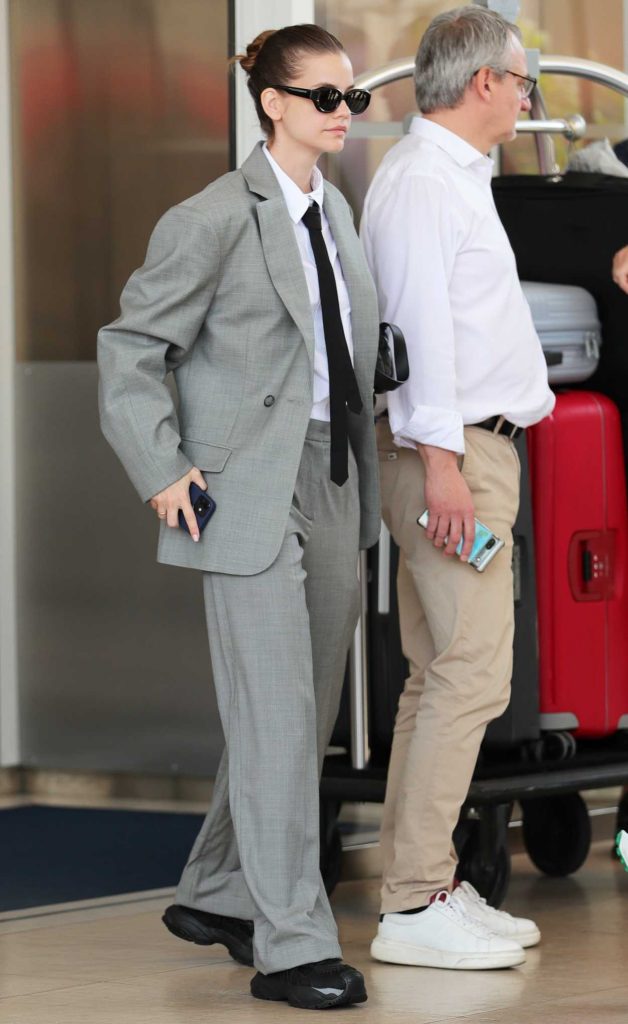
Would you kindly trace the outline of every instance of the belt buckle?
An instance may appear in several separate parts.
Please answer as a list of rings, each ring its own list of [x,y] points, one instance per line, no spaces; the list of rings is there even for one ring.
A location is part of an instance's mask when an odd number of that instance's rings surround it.
[[[498,434],[502,433],[502,427],[506,421],[505,416],[501,415],[497,419],[497,421],[493,429],[493,433]],[[506,436],[509,440],[513,441],[519,428],[513,423],[511,429],[509,432],[503,434],[502,436]]]

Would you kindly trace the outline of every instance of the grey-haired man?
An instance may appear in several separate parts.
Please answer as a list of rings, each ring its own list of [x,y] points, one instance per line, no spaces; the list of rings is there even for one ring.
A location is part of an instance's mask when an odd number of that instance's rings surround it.
[[[525,960],[523,947],[536,944],[541,936],[534,923],[491,909],[468,883],[454,885],[456,859],[452,836],[488,722],[502,713],[509,701],[513,632],[512,529],[518,508],[520,467],[513,440],[519,431],[546,416],[554,406],[542,351],[518,278],[514,256],[494,206],[491,191],[492,162],[487,155],[493,146],[513,138],[519,111],[529,109],[530,79],[518,30],[497,14],[472,4],[438,16],[429,26],[417,51],[415,80],[418,110],[408,135],[385,156],[367,195],[361,233],[378,292],[381,318],[400,325],[408,342],[409,382],[389,397],[388,416],[377,423],[384,518],[401,551],[398,585],[402,644],[411,668],[396,719],[381,837],[383,860],[382,914],[371,952],[376,959],[432,967],[479,969],[513,966]],[[507,542],[482,575],[466,564],[474,538],[474,515]],[[427,532],[416,525],[423,508],[430,510]],[[452,557],[462,537],[462,558]]]

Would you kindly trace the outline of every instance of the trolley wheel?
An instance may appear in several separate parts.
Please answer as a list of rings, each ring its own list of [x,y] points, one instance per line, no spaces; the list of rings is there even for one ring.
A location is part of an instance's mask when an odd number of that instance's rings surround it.
[[[320,869],[327,894],[331,894],[340,880],[342,864],[342,846],[340,828],[337,820],[341,805],[334,801],[330,801],[326,806],[321,800],[320,815]]]
[[[562,877],[573,873],[579,869],[587,858],[591,843],[591,823],[586,803],[578,792],[522,801],[523,819],[523,838],[528,853],[535,866],[547,876]]]
[[[506,838],[487,834],[484,821],[479,820],[467,820],[457,827],[455,835],[455,842],[459,855],[459,860],[456,876],[461,881],[468,880],[491,906],[498,907],[505,897],[509,885],[511,873],[511,858]]]
[[[529,747],[529,751],[532,760],[538,763],[546,761],[561,761],[568,760],[575,756],[577,749],[577,744],[573,735],[566,731],[545,732],[539,739],[532,741]]]

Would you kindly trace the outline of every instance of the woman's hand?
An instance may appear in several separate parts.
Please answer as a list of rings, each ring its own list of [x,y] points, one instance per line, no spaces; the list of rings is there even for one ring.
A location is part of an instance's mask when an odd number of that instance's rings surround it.
[[[159,519],[165,519],[169,527],[179,527],[178,514],[182,511],[193,541],[198,542],[200,536],[198,526],[189,497],[189,488],[192,481],[203,490],[207,490],[207,485],[200,470],[194,466],[186,475],[151,498],[150,505],[157,513]]]

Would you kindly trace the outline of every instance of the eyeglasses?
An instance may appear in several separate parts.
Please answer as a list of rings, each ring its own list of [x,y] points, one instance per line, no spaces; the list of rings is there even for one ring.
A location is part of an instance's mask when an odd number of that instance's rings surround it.
[[[525,76],[507,69],[503,74],[509,74],[521,80],[522,83],[518,87],[519,92],[522,99],[529,98],[537,84],[537,79],[530,76]],[[481,69],[477,69],[472,77],[478,74]]]
[[[271,86],[293,95],[303,97],[311,100],[319,112],[330,113],[336,110],[344,100],[351,114],[362,114],[370,104],[371,93],[365,90],[353,88],[343,94],[340,90],[329,86],[325,86],[313,89],[309,89],[280,85]]]
[[[519,91],[523,99],[524,98],[529,98],[537,84],[537,79],[533,77],[523,75],[506,69],[506,73],[511,75],[521,80],[522,84],[519,87]]]

